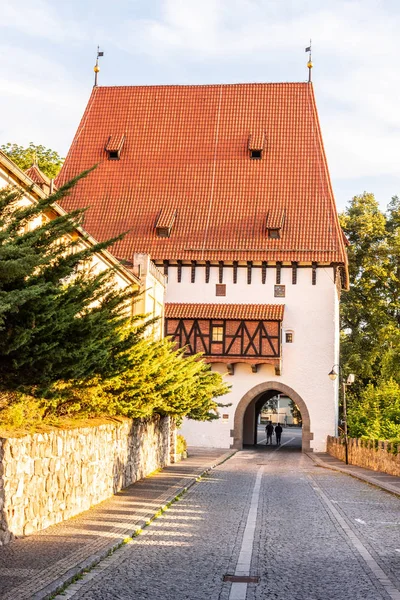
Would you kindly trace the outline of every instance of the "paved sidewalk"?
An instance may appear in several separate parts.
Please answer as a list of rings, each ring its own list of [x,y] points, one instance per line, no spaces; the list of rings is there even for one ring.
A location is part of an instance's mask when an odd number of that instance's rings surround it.
[[[389,475],[389,474],[349,464],[348,466],[342,461],[334,457],[327,453],[308,453],[309,457],[320,466],[345,473],[373,485],[400,496],[400,477]]]
[[[31,536],[19,539],[5,547],[0,547],[0,599],[5,600],[43,600],[49,598],[86,569],[96,564],[140,528],[166,504],[195,483],[197,478],[231,456],[235,452],[218,449],[190,448],[188,459],[165,468],[161,472],[137,482],[112,497],[80,515]]]

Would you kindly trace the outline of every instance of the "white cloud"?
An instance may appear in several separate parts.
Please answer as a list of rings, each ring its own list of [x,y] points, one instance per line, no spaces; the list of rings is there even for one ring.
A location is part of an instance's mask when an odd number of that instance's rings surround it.
[[[39,144],[48,145],[61,152],[65,152],[77,126],[77,116],[82,112],[87,100],[87,90],[78,90],[65,68],[57,62],[28,50],[19,49],[8,45],[0,45],[0,63],[2,67],[2,74],[0,78],[0,111],[3,116],[0,126],[0,143],[11,142],[26,144],[32,141]]]
[[[32,2],[29,0],[2,0],[1,8],[2,12],[1,27],[6,29],[10,29],[34,37],[41,37],[59,43],[69,39],[78,40],[83,40],[85,35],[83,29],[77,21],[73,21],[61,17],[50,3],[43,0],[36,0]]]
[[[398,173],[397,148],[399,144],[400,116],[398,105],[400,82],[398,70],[400,15],[399,11],[387,10],[388,5],[374,0],[339,0],[316,4],[310,1],[286,2],[279,0],[202,0],[164,0],[159,18],[125,21],[118,37],[120,46],[134,53],[148,54],[152,59],[168,65],[171,61],[183,64],[200,62],[213,64],[220,61],[222,65],[239,60],[264,64],[263,72],[279,80],[286,79],[284,65],[297,57],[301,78],[306,79],[304,47],[310,34],[313,39],[317,99],[331,171],[334,177],[354,178],[373,173],[384,175]],[[238,79],[243,80],[243,73],[238,74]]]

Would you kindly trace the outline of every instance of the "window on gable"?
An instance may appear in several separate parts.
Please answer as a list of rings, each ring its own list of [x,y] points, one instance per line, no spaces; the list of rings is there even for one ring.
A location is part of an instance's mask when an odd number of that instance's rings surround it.
[[[285,342],[288,343],[293,343],[293,332],[287,331],[285,334]]]
[[[226,284],[216,284],[216,296],[226,296]]]
[[[213,325],[211,331],[211,338],[212,342],[222,342],[223,340],[224,329],[222,325]]]

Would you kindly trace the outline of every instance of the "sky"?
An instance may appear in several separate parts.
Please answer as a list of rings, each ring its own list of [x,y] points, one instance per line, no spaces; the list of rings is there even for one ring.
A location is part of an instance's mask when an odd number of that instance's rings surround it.
[[[65,157],[76,130],[93,86],[93,69],[98,43],[105,56],[100,59],[99,85],[142,85],[304,81],[308,78],[306,46],[312,38],[313,62],[313,81],[326,152],[338,208],[342,210],[353,196],[367,191],[373,192],[384,209],[393,195],[400,195],[399,147],[400,143],[400,34],[400,3],[396,0],[210,0],[73,0],[64,3],[52,0],[1,0],[0,49],[0,144],[11,142],[26,146],[30,141],[49,147]]]

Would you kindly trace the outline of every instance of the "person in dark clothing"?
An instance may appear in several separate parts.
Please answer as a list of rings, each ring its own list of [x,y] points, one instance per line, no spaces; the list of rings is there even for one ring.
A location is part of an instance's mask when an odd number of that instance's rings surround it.
[[[278,423],[275,428],[276,442],[277,446],[281,444],[281,435],[283,430],[280,424]]]
[[[274,430],[274,426],[273,428],[272,422],[269,422],[266,427],[266,432],[267,438],[266,445],[270,444],[268,443],[272,444],[272,437]]]

